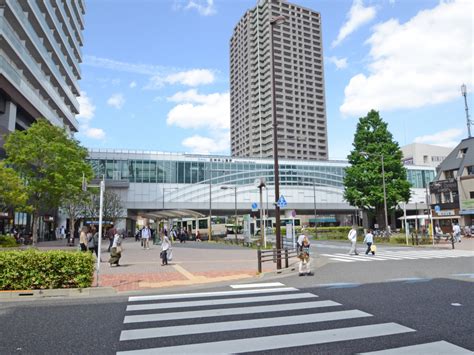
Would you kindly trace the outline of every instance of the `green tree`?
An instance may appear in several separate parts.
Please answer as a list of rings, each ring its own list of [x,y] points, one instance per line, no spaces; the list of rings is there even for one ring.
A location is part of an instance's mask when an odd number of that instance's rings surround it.
[[[0,162],[0,211],[5,212],[10,209],[28,210],[27,204],[28,196],[23,182],[16,172],[12,169],[5,166],[4,162]]]
[[[87,150],[79,145],[78,141],[70,137],[64,128],[54,126],[44,119],[38,119],[27,131],[15,131],[8,135],[4,146],[7,156],[6,162],[24,179],[28,197],[28,201],[32,208],[33,221],[32,225],[33,243],[37,242],[37,232],[39,217],[42,211],[59,206],[64,198],[81,193],[83,173],[87,180],[93,176],[92,168],[86,160]]]
[[[354,138],[353,149],[348,156],[350,166],[345,170],[344,184],[345,188],[344,197],[350,204],[368,212],[369,216],[375,216],[378,224],[385,227],[384,216],[384,200],[383,187],[382,158],[384,165],[387,206],[387,214],[401,201],[408,202],[410,195],[410,184],[407,180],[407,174],[402,162],[402,153],[397,142],[393,140],[393,135],[387,130],[387,123],[382,120],[377,111],[371,110],[366,117],[360,117]]]

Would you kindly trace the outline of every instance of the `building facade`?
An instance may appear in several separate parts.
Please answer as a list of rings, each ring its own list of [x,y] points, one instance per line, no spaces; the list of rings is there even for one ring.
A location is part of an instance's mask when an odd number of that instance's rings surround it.
[[[252,157],[267,158],[273,156],[272,99],[276,99],[278,147],[278,156],[285,159],[328,160],[328,150],[321,23],[321,15],[313,10],[289,3],[283,0],[260,0],[256,6],[246,12],[235,27],[230,42],[230,83],[231,105],[231,155],[237,157]],[[270,20],[279,16],[284,16],[286,20],[282,24],[271,26]],[[275,82],[275,92],[272,96],[272,77]],[[272,52],[274,61],[275,72],[272,71]],[[270,35],[273,26],[273,43]]]
[[[82,60],[81,48],[83,44],[83,36],[85,7],[83,0],[0,0],[0,157],[2,156],[3,136],[13,131],[26,129],[36,120],[41,117],[56,125],[63,127],[74,133],[78,130],[78,124],[74,115],[80,112],[77,97],[80,93],[78,81],[81,77],[80,64]]]
[[[406,165],[429,166],[436,167],[447,157],[453,148],[417,143],[413,143],[404,146],[400,148],[403,154],[403,163]]]
[[[437,175],[434,181],[430,183],[431,210],[434,223],[440,225],[445,233],[452,232],[452,225],[454,222],[458,223],[462,226],[473,226],[474,220],[474,138],[466,138],[459,143],[439,166]]]
[[[105,177],[106,188],[115,192],[120,196],[124,209],[124,217],[131,221],[143,218],[159,219],[174,215],[193,216],[199,215],[206,216],[232,216],[236,213],[240,216],[251,213],[253,203],[267,210],[270,217],[274,215],[274,172],[272,159],[242,158],[171,153],[115,150],[89,150],[89,158],[97,178]],[[349,164],[345,161],[306,161],[282,159],[279,163],[280,171],[280,191],[289,205],[280,210],[283,217],[294,211],[303,223],[330,223],[334,225],[349,225],[357,219],[357,210],[346,202],[343,197],[344,188],[343,183],[345,169]],[[426,185],[435,178],[435,169],[431,167],[408,166],[408,179],[412,185],[412,198],[405,208],[412,213],[427,206],[422,203],[418,204],[418,200],[426,201]],[[255,180],[265,179],[266,186],[260,203],[260,195]],[[390,219],[395,222],[395,215]],[[402,213],[401,205],[398,213]]]

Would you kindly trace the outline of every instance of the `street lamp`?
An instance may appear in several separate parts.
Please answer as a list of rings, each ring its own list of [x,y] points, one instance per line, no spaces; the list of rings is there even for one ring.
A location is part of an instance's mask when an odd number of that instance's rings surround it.
[[[462,84],[461,89],[462,96],[464,97],[465,107],[466,116],[468,133],[468,138],[471,138],[471,131],[470,127],[473,122],[469,117],[469,114],[467,102],[467,88],[465,84]]]
[[[388,226],[387,203],[386,192],[385,172],[384,167],[384,156],[383,154],[369,153],[362,151],[358,154],[360,154],[364,156],[368,156],[372,155],[373,156],[377,156],[381,158],[382,171],[383,189],[384,207],[385,227],[387,230]]]
[[[278,202],[280,196],[279,187],[279,177],[278,154],[278,139],[277,128],[276,105],[275,78],[275,66],[273,32],[274,26],[279,25],[285,22],[285,16],[279,16],[270,20],[270,34],[271,52],[272,74],[272,105],[273,127],[273,144],[274,166],[274,175],[275,197],[275,213],[276,229],[275,233],[276,235],[277,263],[277,269],[281,269],[281,238],[280,215],[280,209]]]
[[[235,232],[236,240],[237,238],[237,185],[236,185],[232,187],[228,186],[221,186],[220,188],[223,190],[234,189],[234,197],[235,221],[236,228]]]

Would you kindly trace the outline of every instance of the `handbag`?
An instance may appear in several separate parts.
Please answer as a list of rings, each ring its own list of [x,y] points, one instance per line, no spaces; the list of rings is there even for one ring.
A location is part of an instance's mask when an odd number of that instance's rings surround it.
[[[170,249],[172,248],[168,249],[167,254],[167,260],[170,261],[171,261],[173,257],[172,253],[172,249]]]
[[[370,248],[371,252],[376,252],[377,247],[373,244],[372,244]]]

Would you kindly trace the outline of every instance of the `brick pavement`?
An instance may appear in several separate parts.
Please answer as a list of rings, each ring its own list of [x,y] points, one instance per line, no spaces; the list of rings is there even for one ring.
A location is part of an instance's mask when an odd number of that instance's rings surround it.
[[[108,264],[109,253],[107,252],[108,240],[102,248],[102,261],[99,276],[99,286],[108,287],[113,287],[118,291],[128,291],[177,286],[183,286],[225,281],[231,281],[257,277],[257,250],[229,245],[203,242],[199,242],[173,243],[173,260],[166,266],[161,266],[160,251],[160,245],[150,245],[150,250],[144,250],[139,243],[131,239],[126,239],[123,244],[123,250],[119,268]],[[65,249],[74,250],[74,247],[67,247],[65,241],[39,243],[39,249]],[[271,263],[265,263],[263,272],[275,270],[275,265]],[[96,285],[96,278],[93,283]]]

